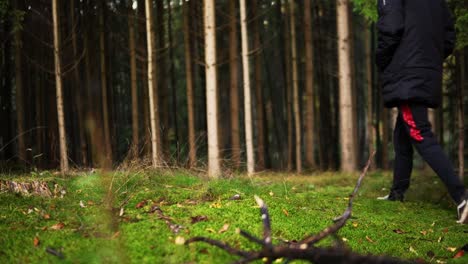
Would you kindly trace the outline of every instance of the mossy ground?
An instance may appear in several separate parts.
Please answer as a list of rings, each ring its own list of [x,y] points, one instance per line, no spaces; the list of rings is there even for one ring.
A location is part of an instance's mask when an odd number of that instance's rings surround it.
[[[253,198],[255,194],[264,199],[270,210],[274,241],[289,240],[298,240],[311,233],[316,233],[331,223],[332,219],[343,212],[358,175],[327,173],[297,176],[285,174],[262,174],[251,178],[241,175],[219,180],[209,180],[183,172],[141,172],[121,171],[110,173],[77,173],[73,176],[61,177],[46,173],[42,175],[1,175],[2,179],[28,180],[40,178],[66,187],[67,192],[63,198],[25,197],[10,193],[0,193],[0,263],[225,263],[229,263],[236,259],[219,249],[201,243],[188,246],[177,245],[174,240],[178,236],[185,238],[204,236],[225,241],[232,245],[246,249],[258,248],[234,232],[238,228],[260,235],[262,228],[258,209]],[[375,197],[386,195],[391,179],[389,173],[373,172],[367,175],[355,200],[352,219],[337,233],[353,251],[365,254],[381,254],[408,259],[420,259],[434,263],[468,263],[468,256],[453,260],[454,250],[468,243],[468,227],[456,224],[455,206],[450,200],[443,185],[432,173],[416,173],[404,203],[379,201]],[[148,212],[153,204],[159,205],[164,214],[183,227],[179,234],[173,234],[165,221]],[[62,259],[45,251],[48,247],[64,253]],[[192,223],[191,217],[206,216],[208,220]],[[240,194],[241,200],[229,200],[235,194]],[[331,239],[321,242],[322,246],[331,245]],[[63,228],[56,230],[52,227],[63,222]],[[147,204],[137,209],[138,204],[145,200]],[[224,227],[228,227],[224,233],[219,231]],[[122,205],[124,214],[119,216]]]

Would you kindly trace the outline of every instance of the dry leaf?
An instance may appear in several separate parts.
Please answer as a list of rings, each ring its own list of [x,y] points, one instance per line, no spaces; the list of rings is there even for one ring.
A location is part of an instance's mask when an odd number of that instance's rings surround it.
[[[88,203],[86,204],[90,205],[94,205],[94,202],[90,200],[86,202]]]
[[[58,230],[63,229],[65,225],[63,224],[65,223],[60,222],[50,227],[50,229],[54,230]]]
[[[454,252],[458,249],[455,247],[447,247],[447,250],[451,252]]]
[[[81,208],[85,208],[87,206],[85,206],[83,201],[80,200],[79,204]]]
[[[120,208],[119,216],[122,217],[124,214],[124,208],[122,208],[124,207]]]
[[[409,247],[409,251],[417,255],[418,255],[417,251],[411,246]]]
[[[184,245],[185,243],[185,239],[182,237],[181,236],[177,236],[175,240],[175,244],[180,245]]]
[[[455,258],[460,258],[464,256],[465,252],[464,250],[460,250],[452,257]]]
[[[270,196],[274,196],[274,194],[271,190],[269,193]]]
[[[228,224],[224,224],[222,228],[218,231],[218,233],[222,233],[226,232],[229,228],[230,225]]]
[[[44,213],[43,218],[47,220],[50,219],[50,215],[49,214],[45,214]]]
[[[37,236],[33,238],[35,239],[33,241],[34,247],[37,247],[40,243],[40,241],[38,237]]]
[[[375,241],[373,241],[370,237],[366,236],[366,240],[367,240],[372,243],[375,243]]]
[[[209,207],[212,208],[221,208],[222,206],[220,202],[219,201],[217,202],[212,203]]]
[[[197,223],[203,221],[207,221],[208,219],[208,217],[203,215],[199,215],[201,216],[197,216],[191,217],[191,222],[192,224]]]
[[[111,239],[115,239],[115,238],[119,237],[120,233],[120,231],[115,232],[112,236]]]
[[[146,204],[147,206],[147,202],[148,201],[144,200],[140,202],[136,205],[137,210],[138,209],[139,209],[145,206]]]
[[[406,233],[406,232],[400,229],[397,229],[393,230],[393,232],[398,234],[402,234]]]
[[[353,227],[356,227],[354,228],[358,227],[358,223],[357,222],[354,222],[352,223]]]
[[[289,214],[287,210],[286,209],[282,209],[283,213],[287,216],[289,216]]]
[[[206,228],[205,230],[208,232],[212,233],[216,233],[216,231],[212,228]]]
[[[425,230],[419,232],[424,236],[427,235],[428,232]]]

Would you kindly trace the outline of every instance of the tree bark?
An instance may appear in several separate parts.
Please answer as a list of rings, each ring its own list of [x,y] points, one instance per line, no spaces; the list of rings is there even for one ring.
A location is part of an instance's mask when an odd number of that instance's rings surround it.
[[[241,31],[242,53],[243,79],[244,102],[245,128],[246,143],[247,155],[247,170],[249,175],[254,173],[255,169],[255,161],[253,147],[253,140],[252,117],[251,92],[250,83],[249,47],[248,46],[249,41],[248,38],[247,23],[246,4],[245,0],[240,0],[240,11]]]
[[[53,31],[54,45],[55,74],[56,84],[56,93],[57,109],[58,121],[59,133],[60,155],[60,167],[62,173],[66,173],[69,169],[67,150],[66,134],[65,127],[64,114],[62,92],[62,76],[60,57],[60,37],[59,32],[58,9],[58,0],[52,0]]]
[[[356,128],[353,115],[354,111],[352,93],[351,61],[349,13],[349,0],[337,0],[337,21],[338,43],[339,84],[340,89],[339,98],[340,124],[339,128],[340,132],[341,156],[341,170],[345,172],[352,172],[356,170],[357,163],[356,160],[356,143],[353,137],[356,133],[354,132]]]
[[[315,153],[314,149],[315,145],[315,117],[314,119],[315,111],[315,105],[314,100],[315,96],[314,87],[314,60],[313,51],[312,28],[311,5],[311,0],[304,0],[304,27],[305,49],[305,60],[306,74],[305,93],[306,107],[305,120],[306,118],[305,127],[306,132],[305,141],[305,163],[310,169],[314,169],[317,165],[315,161]]]
[[[131,87],[132,109],[132,133],[131,154],[134,158],[138,158],[139,140],[139,128],[138,93],[137,71],[136,58],[135,31],[136,19],[135,18],[134,11],[130,5],[128,12],[128,17],[129,37],[130,67]]]
[[[13,152],[12,145],[8,143],[12,140],[12,133],[11,129],[12,125],[11,115],[12,107],[11,99],[12,95],[12,72],[11,59],[8,58],[11,56],[12,39],[7,37],[12,27],[12,19],[13,18],[9,17],[5,19],[3,31],[1,35],[3,42],[2,49],[1,51],[3,56],[4,62],[2,71],[0,71],[1,76],[0,79],[2,86],[0,92],[0,119],[5,124],[0,131],[0,159],[4,160],[8,160],[12,158]]]
[[[460,50],[456,56],[457,72],[458,70],[457,79],[457,84],[458,96],[457,94],[458,102],[458,171],[459,177],[463,183],[464,177],[464,146],[465,136],[464,119],[465,121],[464,114],[464,103],[465,69],[465,57],[464,50]]]
[[[24,98],[22,68],[22,35],[20,30],[16,30],[14,35],[15,43],[15,78],[16,94],[15,98],[17,117],[17,127],[18,149],[18,157],[21,163],[26,163],[27,161],[26,152],[25,135],[25,115],[24,108],[25,110]]]
[[[364,36],[366,60],[365,72],[366,72],[367,99],[367,131],[368,151],[370,156],[375,150],[375,130],[373,116],[373,95],[372,66],[373,60],[371,42],[372,44],[371,34],[370,29],[365,28]],[[370,168],[374,168],[374,164],[376,163],[372,163]]]
[[[152,164],[154,168],[158,167],[160,165],[159,148],[159,130],[156,125],[159,124],[158,112],[157,107],[157,100],[158,96],[156,92],[157,88],[155,87],[157,83],[156,76],[156,72],[157,72],[154,61],[156,60],[155,55],[155,41],[153,27],[152,4],[152,0],[145,0],[146,19],[147,39],[147,46],[148,64],[147,68],[148,74],[148,87],[150,114],[151,135],[152,155]]]
[[[102,99],[102,109],[104,132],[105,156],[104,167],[110,167],[112,163],[112,149],[109,119],[108,89],[107,84],[106,58],[105,41],[105,36],[104,13],[105,3],[103,2],[100,7],[99,22],[100,33],[99,36],[100,58],[101,81]]]
[[[255,61],[254,73],[255,79],[255,98],[256,102],[255,106],[256,110],[256,118],[257,140],[257,170],[263,170],[265,167],[265,158],[266,150],[265,146],[266,142],[265,137],[265,112],[263,94],[262,73],[262,69],[261,60],[263,53],[261,45],[259,24],[258,20],[262,21],[259,10],[259,5],[257,0],[252,1],[252,5],[254,21],[253,20],[254,49],[256,52],[254,59]]]
[[[188,130],[189,156],[189,168],[195,167],[197,162],[196,135],[195,126],[194,90],[194,85],[192,53],[192,45],[191,47],[192,40],[190,26],[191,19],[190,18],[190,7],[188,3],[184,1],[183,6],[184,18],[184,37],[185,59],[186,78],[187,90],[187,104],[188,118],[187,122]]]
[[[221,175],[219,155],[217,116],[217,70],[216,47],[216,28],[215,5],[215,0],[203,0],[204,8],[204,21],[205,43],[205,59],[206,89],[207,121],[208,151],[208,175],[212,178],[217,178]]]
[[[284,17],[285,15],[284,24],[284,46],[285,50],[284,54],[285,64],[285,75],[286,81],[285,90],[287,125],[287,162],[287,170],[291,171],[293,167],[294,150],[293,139],[293,123],[292,104],[291,81],[292,77],[291,70],[291,44],[290,39],[291,37],[288,16],[290,12],[288,5],[289,4],[285,4],[284,9]]]
[[[239,168],[241,161],[240,131],[239,118],[239,80],[239,67],[238,38],[236,1],[229,1],[230,7],[230,19],[229,26],[230,30],[229,35],[229,57],[230,79],[230,107],[231,137],[232,160],[235,168]]]

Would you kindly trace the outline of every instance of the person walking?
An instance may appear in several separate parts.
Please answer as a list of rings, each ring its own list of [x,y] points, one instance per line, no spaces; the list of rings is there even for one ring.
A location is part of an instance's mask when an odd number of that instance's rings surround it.
[[[450,161],[431,130],[431,125],[427,114],[428,108],[436,108],[440,106],[442,98],[442,82],[443,62],[453,51],[455,44],[455,32],[453,19],[445,0],[378,0],[378,45],[376,51],[375,58],[382,85],[382,94],[385,107],[389,108],[398,107],[398,116],[395,126],[393,139],[395,154],[393,177],[393,184],[389,195],[382,198],[391,201],[403,201],[405,193],[409,187],[413,161],[413,146],[440,178],[447,188],[451,197],[457,205],[458,223],[468,224],[468,193],[460,179],[456,174]]]

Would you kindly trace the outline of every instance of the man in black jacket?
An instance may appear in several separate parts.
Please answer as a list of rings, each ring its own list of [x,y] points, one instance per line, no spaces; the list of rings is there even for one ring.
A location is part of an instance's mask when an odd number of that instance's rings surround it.
[[[431,126],[427,116],[427,108],[437,108],[441,103],[442,74],[443,60],[452,53],[455,41],[455,32],[452,17],[444,0],[378,0],[378,10],[379,18],[377,23],[378,35],[378,45],[376,53],[376,62],[381,78],[383,89],[382,93],[385,106],[389,108],[397,107],[399,111],[394,132],[394,139],[395,159],[393,185],[389,195],[383,199],[403,201],[404,193],[409,187],[413,156],[413,145],[424,159],[437,174],[447,187],[452,198],[457,203],[458,223],[468,223],[468,207],[467,202],[468,196],[464,186],[453,170],[453,166],[437,141],[431,130]]]

